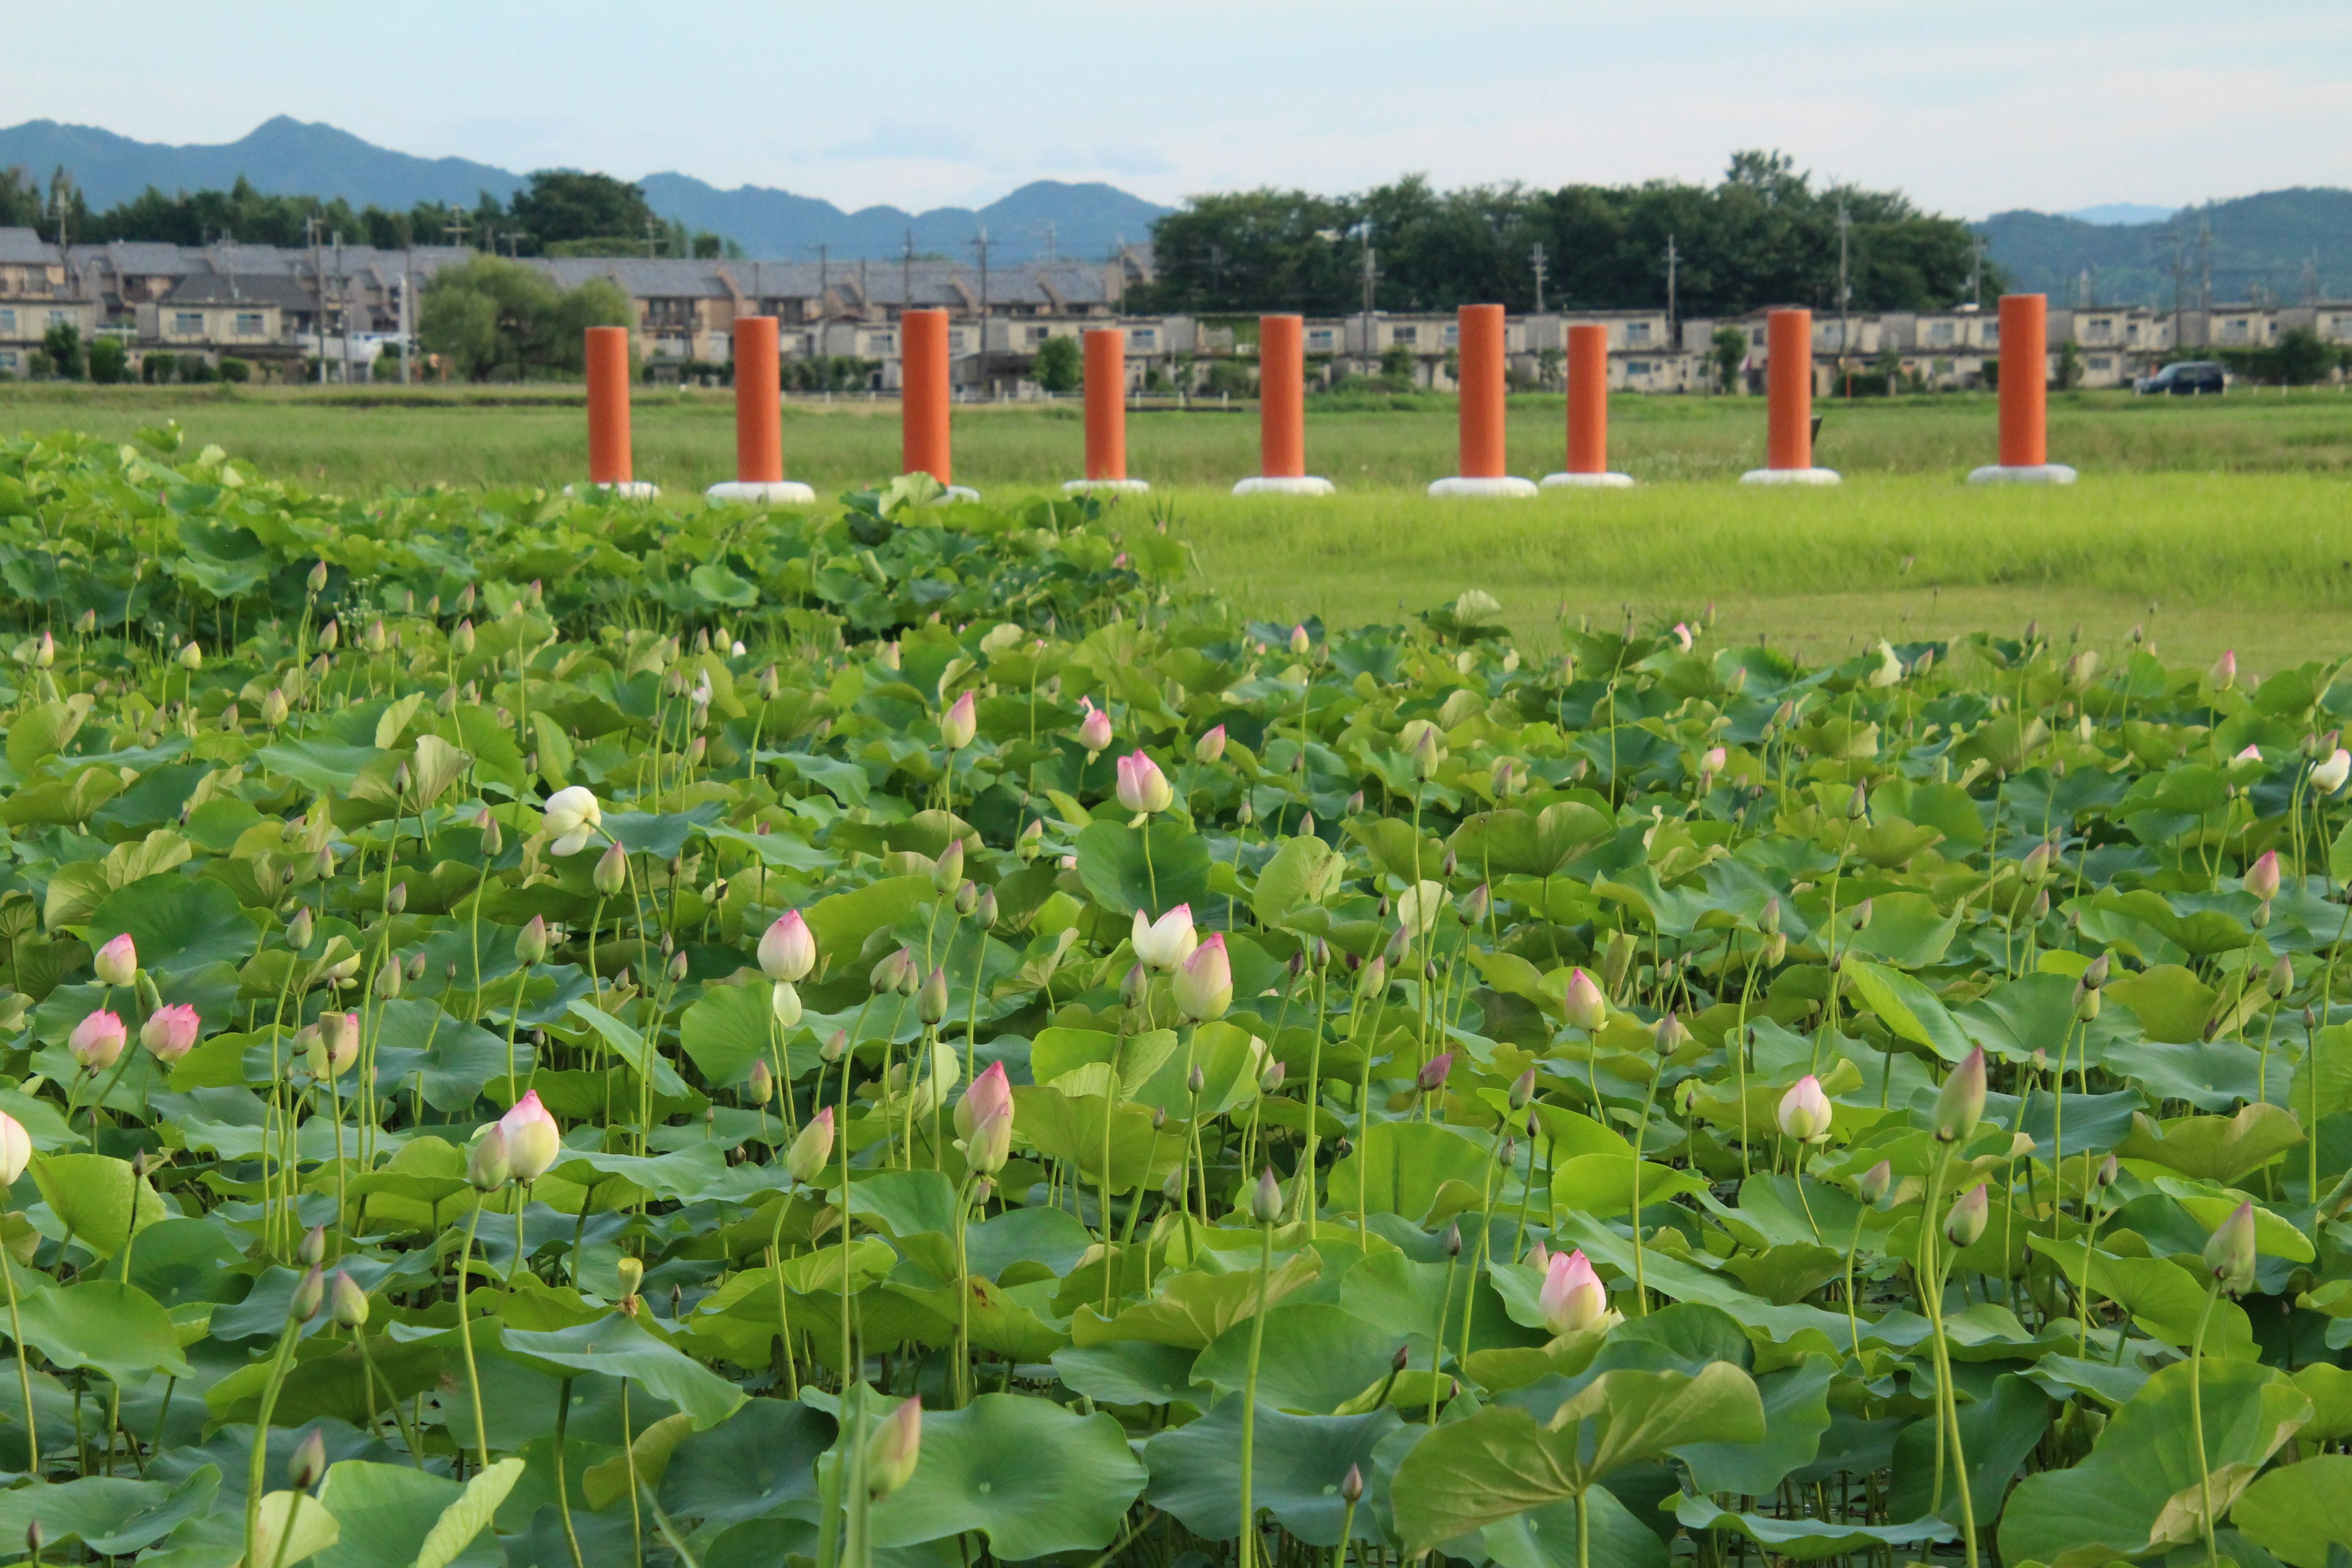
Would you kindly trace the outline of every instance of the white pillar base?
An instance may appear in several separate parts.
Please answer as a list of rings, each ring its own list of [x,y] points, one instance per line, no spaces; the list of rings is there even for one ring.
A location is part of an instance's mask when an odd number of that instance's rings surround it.
[[[1532,498],[1538,492],[1534,481],[1517,476],[1483,477],[1475,478],[1456,476],[1433,481],[1427,487],[1427,494],[1433,498]]]
[[[657,486],[648,481],[632,481],[614,483],[596,483],[586,486],[585,489],[607,493],[626,500],[646,500],[657,498],[661,492]],[[577,495],[583,487],[566,485],[563,493],[568,496]]]
[[[980,491],[969,487],[950,484],[944,487],[940,495],[935,499],[932,504],[945,504],[956,502],[978,502],[981,499]]]
[[[1837,471],[1821,468],[1766,468],[1748,471],[1741,476],[1742,484],[1822,486],[1834,486],[1842,483],[1842,477]]]
[[[1968,482],[1974,484],[2072,484],[2077,480],[2077,471],[2070,466],[2054,464],[2020,466],[1995,465],[1978,468],[1969,474]]]
[[[1335,494],[1335,486],[1328,479],[1311,476],[1256,476],[1241,479],[1233,486],[1233,495],[1269,494],[1299,496],[1318,496]]]
[[[735,480],[713,484],[705,490],[706,499],[715,503],[746,503],[757,505],[805,505],[814,503],[816,497],[813,489],[805,483],[787,480],[772,481],[751,481]]]
[[[1067,492],[1076,493],[1092,492],[1135,493],[1148,492],[1150,488],[1149,481],[1136,479],[1076,479],[1065,482],[1062,488]]]
[[[1546,489],[1563,488],[1589,488],[1610,489],[1633,488],[1635,482],[1630,475],[1613,472],[1558,472],[1546,476],[1540,482],[1540,488]]]

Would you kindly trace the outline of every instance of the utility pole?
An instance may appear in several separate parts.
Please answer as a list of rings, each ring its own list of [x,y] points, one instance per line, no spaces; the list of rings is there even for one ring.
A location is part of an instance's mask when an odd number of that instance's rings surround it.
[[[1044,225],[1046,254],[1045,259],[1048,265],[1055,264],[1058,260],[1057,248],[1057,224],[1050,219]]]
[[[2212,305],[2211,267],[2210,262],[2211,237],[2209,217],[2200,217],[2198,244],[2200,276],[2200,308],[2210,314]]]
[[[978,226],[974,238],[971,243],[976,251],[980,271],[979,338],[975,379],[982,395],[985,395],[990,388],[988,330],[989,321],[989,240],[986,226]]]
[[[656,220],[649,216],[646,222],[646,230],[648,259],[658,255],[659,241],[656,237],[657,227]]]
[[[1846,205],[1841,200],[1836,219],[1839,241],[1839,283],[1840,331],[1838,362],[1839,370],[1845,382],[1846,394],[1850,401],[1852,395],[1851,374],[1847,372],[1847,359],[1851,338],[1850,230],[1852,223]]]
[[[404,387],[412,382],[412,344],[415,317],[412,300],[413,245],[404,255],[402,275],[398,326],[401,341],[401,381]]]
[[[326,321],[326,290],[323,260],[320,244],[321,223],[316,215],[305,217],[306,241],[310,250],[313,273],[315,314],[314,331],[317,346],[319,384],[324,384],[326,380],[326,363],[324,349],[324,334]]]
[[[1670,231],[1665,249],[1666,273],[1667,340],[1669,348],[1679,347],[1677,319],[1677,272],[1679,257],[1675,236]]]
[[[1547,258],[1544,245],[1539,240],[1531,247],[1530,259],[1534,281],[1534,310],[1538,315],[1544,312],[1543,291],[1547,269]]]
[[[1972,309],[1981,310],[1982,268],[1986,247],[1984,237],[1979,234],[1972,237],[1971,245],[1972,257],[1970,280]]]
[[[464,210],[452,208],[450,221],[444,226],[443,232],[449,239],[452,247],[463,247],[468,226],[468,221]]]
[[[340,231],[333,234],[333,248],[341,334],[343,383],[347,386],[352,383],[352,348],[351,293],[348,274],[343,266]]]
[[[2185,283],[2183,237],[2177,225],[2172,230],[2173,252],[2171,268],[2175,321],[2175,334],[2173,346],[2176,352],[2185,347]]]
[[[2305,302],[2308,304],[2316,304],[2321,298],[2318,273],[2318,253],[2315,250],[2303,263],[2303,285]]]
[[[914,250],[911,225],[906,227],[902,258],[902,293],[899,310],[901,322],[906,312],[914,307],[912,297],[911,270]]]
[[[1366,375],[1370,375],[1377,366],[1379,357],[1375,352],[1374,325],[1377,269],[1370,219],[1366,219],[1362,226],[1363,348]]]

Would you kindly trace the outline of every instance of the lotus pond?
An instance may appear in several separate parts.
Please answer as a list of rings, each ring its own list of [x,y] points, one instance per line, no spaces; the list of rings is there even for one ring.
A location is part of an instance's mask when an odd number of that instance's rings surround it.
[[[1073,502],[938,506],[918,480],[798,514],[619,504],[522,489],[340,499],[266,481],[163,428],[122,447],[75,436],[0,445],[0,593],[7,721],[0,795],[1,1543],[34,1560],[230,1564],[970,1568],[988,1561],[1300,1568],[1444,1560],[1525,1568],[1809,1562],[2333,1566],[2352,1545],[2352,1014],[2332,999],[2352,921],[2338,663],[2251,673],[2098,658],[2039,628],[1872,650],[1821,668],[1693,626],[1563,626],[1564,655],[1524,659],[1475,590],[1396,626],[1253,625],[1197,587],[1186,548],[1147,518]]]

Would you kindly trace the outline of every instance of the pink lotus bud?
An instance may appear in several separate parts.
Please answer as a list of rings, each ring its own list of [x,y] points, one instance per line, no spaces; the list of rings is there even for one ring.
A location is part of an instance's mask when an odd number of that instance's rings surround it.
[[[2332,795],[2344,788],[2347,781],[2352,779],[2352,751],[2338,747],[2313,767],[2310,776],[2312,786],[2323,795]]]
[[[1416,1076],[1416,1086],[1421,1093],[1433,1093],[1444,1086],[1449,1077],[1454,1059],[1454,1053],[1449,1051],[1433,1058],[1422,1067]]]
[[[1117,797],[1126,810],[1142,815],[1166,811],[1172,803],[1172,789],[1160,768],[1141,749],[1117,760]]]
[[[99,949],[94,958],[95,976],[101,984],[111,986],[129,986],[134,983],[139,965],[134,940],[127,931],[110,939]]]
[[[984,1175],[992,1175],[1002,1168],[1009,1155],[1013,1113],[1012,1106],[1008,1103],[978,1119],[965,1142],[966,1161],[971,1169]]]
[[[1709,775],[1720,774],[1727,763],[1727,752],[1725,747],[1718,745],[1707,749],[1703,754],[1701,761],[1701,769]]]
[[[2242,1203],[2211,1236],[2202,1258],[2212,1277],[2232,1294],[2242,1293],[2252,1283],[2256,1266],[2256,1226],[2251,1203]]]
[[[1282,1190],[1272,1168],[1268,1167],[1263,1171],[1253,1190],[1250,1207],[1253,1219],[1261,1226],[1272,1226],[1279,1220],[1284,1202]]]
[[[1965,1248],[1974,1244],[1983,1234],[1989,1221],[1989,1191],[1986,1184],[1979,1183],[1953,1205],[1946,1223],[1946,1236],[1955,1247]]]
[[[1581,1249],[1564,1255],[1554,1254],[1549,1258],[1545,1281],[1539,1293],[1539,1305],[1547,1326],[1555,1336],[1588,1330],[1599,1324],[1609,1310],[1607,1290]]]
[[[468,1181],[478,1191],[489,1192],[503,1187],[512,1175],[503,1129],[493,1123],[475,1140],[468,1152],[467,1165]]]
[[[499,1127],[506,1138],[509,1168],[514,1178],[528,1185],[552,1167],[562,1148],[560,1130],[552,1116],[545,1110],[535,1090],[530,1090],[499,1120]]]
[[[110,1010],[92,1011],[75,1026],[68,1039],[69,1050],[77,1063],[89,1071],[97,1072],[111,1068],[120,1057],[128,1040],[125,1026],[119,1015]]]
[[[2275,897],[2281,886],[2281,875],[2276,850],[2266,850],[2246,871],[2242,883],[2244,889],[2266,903]]]
[[[1110,746],[1113,737],[1110,719],[1107,711],[1096,708],[1089,699],[1082,699],[1082,716],[1077,733],[1078,742],[1091,755],[1097,754]]]
[[[1196,950],[1198,941],[1189,904],[1180,905],[1164,914],[1156,921],[1148,921],[1142,910],[1136,910],[1130,941],[1138,959],[1149,968],[1162,973],[1173,973]]]
[[[975,1078],[955,1107],[954,1121],[959,1134],[969,1139],[979,1122],[1001,1110],[1009,1112],[1012,1103],[1011,1089],[1003,1062],[992,1063]]]
[[[806,1184],[824,1170],[831,1155],[835,1139],[834,1108],[828,1107],[819,1111],[803,1129],[786,1151],[784,1164],[787,1173],[797,1184]]]
[[[1192,1021],[1201,1022],[1222,1018],[1230,1007],[1233,992],[1232,973],[1223,937],[1222,932],[1210,935],[1177,969],[1172,979],[1172,991],[1180,1009]]]
[[[1589,1034],[1597,1032],[1606,1021],[1608,1010],[1605,998],[1598,986],[1580,966],[1572,970],[1565,990],[1564,1009],[1569,1023]]]
[[[198,1040],[201,1024],[198,1013],[191,1005],[176,1004],[157,1009],[145,1022],[141,1032],[141,1044],[153,1058],[168,1066],[185,1057]]]
[[[331,1076],[339,1078],[356,1063],[361,1045],[361,1029],[358,1015],[352,1012],[331,1010],[320,1014],[318,1022],[321,1047],[329,1061]]]
[[[1857,1194],[1864,1204],[1874,1207],[1882,1201],[1892,1184],[1892,1173],[1891,1161],[1883,1159],[1866,1172],[1857,1180]]]
[[[1976,1048],[1954,1068],[1940,1089],[1934,1110],[1936,1137],[1946,1143],[1965,1141],[1975,1130],[1982,1115],[1987,1097],[1987,1070],[1983,1049]]]
[[[1833,1110],[1815,1075],[1807,1074],[1787,1091],[1778,1107],[1779,1126],[1784,1135],[1803,1143],[1815,1143],[1828,1138],[1832,1120]]]
[[[973,692],[967,690],[958,697],[942,716],[939,725],[943,746],[951,751],[960,750],[971,744],[976,732],[976,711]]]
[[[1196,762],[1205,764],[1214,763],[1221,759],[1225,748],[1227,738],[1225,725],[1219,724],[1201,736],[1197,742],[1194,750]]]
[[[1297,624],[1290,634],[1288,646],[1293,656],[1302,656],[1308,652],[1311,645],[1309,636],[1302,624]]]
[[[908,1398],[878,1424],[866,1445],[866,1471],[868,1494],[873,1500],[884,1499],[904,1487],[916,1471],[919,1454],[922,1413],[919,1395]]]
[[[1691,651],[1694,645],[1694,637],[1686,623],[1677,622],[1672,629],[1672,636],[1679,650],[1685,652]]]
[[[2263,760],[2259,745],[2255,743],[2250,743],[2233,755],[2231,760],[2233,763],[2261,763]]]
[[[1531,1245],[1524,1260],[1527,1265],[1541,1271],[1548,1271],[1551,1255],[1542,1239],[1538,1238]]]
[[[2218,689],[2227,689],[2233,686],[2237,676],[2237,663],[2233,649],[2223,653],[2213,666],[2210,673],[2211,684]]]
[[[4,1111],[0,1111],[0,1188],[12,1186],[23,1175],[34,1152],[28,1132],[19,1122]]]
[[[527,968],[542,961],[547,954],[549,944],[548,929],[544,915],[535,914],[515,941],[515,955],[519,963]]]
[[[817,953],[814,938],[798,910],[788,911],[772,922],[761,937],[758,949],[758,961],[762,971],[772,981],[796,983],[806,977],[814,968]]]

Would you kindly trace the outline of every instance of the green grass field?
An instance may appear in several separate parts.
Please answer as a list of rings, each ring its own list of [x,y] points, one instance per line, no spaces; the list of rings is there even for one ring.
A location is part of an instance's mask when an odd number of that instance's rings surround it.
[[[1194,542],[1210,580],[1263,615],[1320,614],[1343,623],[1394,617],[1475,584],[1496,595],[1522,636],[1545,643],[1557,614],[1674,618],[1715,606],[1731,632],[1759,633],[1817,655],[1868,637],[1942,635],[2038,617],[2112,649],[2138,624],[2175,656],[2204,658],[2231,647],[2253,668],[2275,668],[2342,648],[2352,596],[2352,397],[2332,391],[2211,402],[2075,394],[2053,399],[2052,455],[2083,468],[2085,482],[2068,490],[1980,491],[1958,483],[1966,469],[1992,458],[1993,403],[1980,396],[1824,404],[1818,459],[1850,477],[1833,492],[1755,492],[1727,482],[1762,459],[1762,403],[1749,399],[1621,398],[1612,407],[1612,461],[1645,482],[1640,490],[1504,503],[1434,503],[1420,488],[1453,468],[1454,421],[1444,406],[1309,414],[1309,466],[1344,487],[1327,500],[1235,500],[1226,487],[1255,466],[1256,420],[1248,409],[1140,412],[1129,419],[1130,471],[1160,487],[1146,507]],[[121,439],[167,416],[268,472],[350,494],[433,484],[565,483],[582,473],[585,429],[576,388],[448,392],[62,388],[46,384],[0,387],[0,432],[78,428]],[[959,410],[957,478],[998,496],[1048,488],[1076,471],[1082,438],[1076,408],[1065,405]],[[732,401],[726,392],[641,392],[635,409],[636,472],[683,495],[731,471]],[[787,410],[787,469],[826,492],[887,476],[898,463],[896,405],[851,402]],[[1559,464],[1561,400],[1533,395],[1513,403],[1510,467],[1537,475]]]

